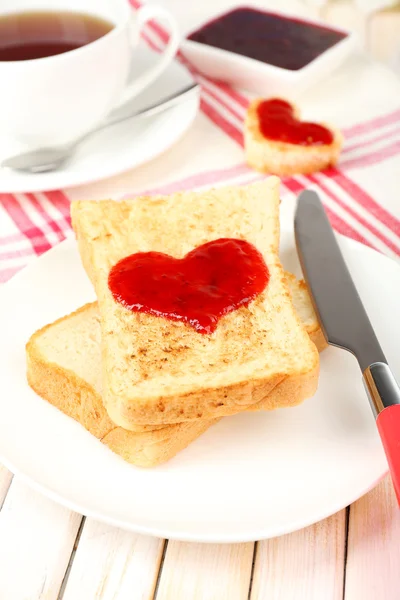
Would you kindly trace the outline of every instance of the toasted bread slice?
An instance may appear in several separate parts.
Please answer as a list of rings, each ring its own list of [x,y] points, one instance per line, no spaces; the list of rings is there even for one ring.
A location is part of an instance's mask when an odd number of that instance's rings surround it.
[[[71,209],[73,226],[77,236],[82,261],[95,288],[98,299],[102,332],[103,400],[111,420],[119,426],[130,429],[138,424],[165,424],[196,419],[211,419],[241,411],[269,396],[274,387],[284,381],[288,391],[285,405],[290,405],[290,393],[304,390],[303,400],[313,394],[317,385],[319,366],[318,353],[294,310],[278,256],[279,236],[279,179],[272,177],[261,182],[242,187],[226,187],[199,193],[185,192],[166,197],[144,197],[126,201],[74,202]],[[183,323],[131,311],[115,301],[108,287],[108,276],[111,267],[124,257],[140,251],[158,251],[180,258],[196,247],[209,241],[227,237],[244,239],[253,244],[263,255],[270,273],[270,280],[265,290],[246,307],[242,307],[222,317],[215,332],[209,335],[202,335]]]
[[[257,111],[258,105],[264,100],[259,98],[251,103],[246,114],[244,126],[244,142],[246,162],[251,167],[260,172],[283,176],[298,174],[310,174],[324,169],[337,163],[343,143],[343,135],[339,130],[324,123],[320,123],[333,133],[334,140],[330,145],[304,146],[266,139],[260,131]],[[294,106],[295,117],[300,118],[299,109]]]
[[[29,384],[38,394],[60,410],[80,423],[93,435],[98,438],[112,450],[129,462],[138,466],[149,467],[157,465],[170,459],[218,420],[199,420],[156,428],[138,424],[136,432],[117,427],[110,419],[102,401],[101,350],[101,331],[97,302],[84,306],[73,313],[56,321],[33,334],[27,345],[27,376]],[[286,274],[293,297],[295,308],[304,320],[305,327],[311,338],[318,344],[324,339],[314,312],[305,286],[292,275]],[[282,399],[279,384],[273,391],[269,400],[270,405]],[[303,399],[291,398],[292,404]]]

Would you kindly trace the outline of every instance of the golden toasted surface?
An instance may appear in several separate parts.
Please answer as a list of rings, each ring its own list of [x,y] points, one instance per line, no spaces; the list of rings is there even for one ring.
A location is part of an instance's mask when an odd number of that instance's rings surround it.
[[[337,163],[343,143],[343,135],[338,129],[325,123],[320,124],[333,131],[334,139],[332,144],[316,146],[302,146],[266,139],[260,131],[257,113],[258,105],[264,100],[258,97],[249,106],[246,114],[244,126],[244,137],[245,155],[247,164],[260,172],[283,176],[298,174],[310,174],[324,169]],[[300,117],[298,108],[294,106],[296,118]]]
[[[294,310],[278,257],[279,235],[279,179],[272,177],[262,182],[241,187],[229,187],[197,193],[185,192],[166,197],[144,197],[125,201],[75,202],[72,206],[72,219],[83,263],[95,287],[99,304],[102,333],[104,400],[109,415],[115,423],[128,429],[137,424],[163,424],[199,418],[208,419],[234,413],[260,401],[279,383],[288,377],[299,377],[305,381],[318,369],[318,354]],[[263,255],[270,272],[270,281],[266,289],[246,308],[241,308],[223,317],[212,335],[201,335],[186,325],[145,314],[133,313],[114,301],[108,286],[108,274],[111,267],[125,256],[140,251],[160,251],[179,258],[199,245],[223,237],[236,237],[253,243]]]

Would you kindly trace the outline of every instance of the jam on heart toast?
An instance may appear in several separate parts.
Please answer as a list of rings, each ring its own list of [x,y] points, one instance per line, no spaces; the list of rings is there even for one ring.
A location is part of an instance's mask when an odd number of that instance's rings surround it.
[[[176,321],[187,323],[200,333],[209,334],[215,330],[221,317],[242,306],[246,306],[264,290],[269,280],[269,273],[262,256],[255,247],[244,240],[228,238],[223,238],[208,242],[197,247],[180,259],[160,252],[138,252],[120,260],[110,270],[108,284],[115,300],[134,312],[142,312]]]
[[[337,163],[343,142],[343,137],[340,131],[330,126],[323,124],[301,121],[298,108],[283,99],[276,98],[266,100],[257,99],[252,102],[247,110],[244,127],[244,138],[246,162],[251,167],[261,172],[284,176],[299,174],[310,174],[324,169]]]
[[[279,383],[282,391],[279,402],[269,407],[287,406],[313,395],[317,386],[319,367],[318,353],[294,309],[279,258],[279,178],[271,177],[263,181],[241,187],[233,186],[199,192],[183,192],[167,196],[143,197],[122,201],[80,201],[72,203],[71,214],[83,264],[94,286],[98,301],[102,336],[103,400],[109,416],[116,425],[129,430],[138,424],[162,425],[200,419],[207,420],[243,411],[267,398]],[[242,306],[220,317],[214,332],[204,335],[186,323],[142,312],[134,312],[115,299],[109,284],[109,272],[121,260],[136,253],[159,252],[179,260],[205,243],[224,238],[244,240],[260,252],[269,274],[267,286],[246,306]],[[158,293],[163,294],[162,276]]]
[[[28,383],[39,395],[68,416],[76,420],[92,434],[125,460],[132,464],[143,467],[152,467],[169,460],[215,423],[219,419],[189,421],[178,424],[162,426],[139,425],[132,431],[116,426],[110,419],[104,406],[102,397],[101,336],[100,319],[96,302],[85,306],[34,333],[26,346]],[[299,281],[291,273],[285,273],[285,279],[289,287],[295,309],[311,339],[321,352],[326,346],[326,342],[313,309],[304,281]],[[275,387],[269,396],[252,408],[259,410],[266,409],[282,402],[282,384]],[[302,389],[298,398],[291,398],[292,404],[303,401]]]

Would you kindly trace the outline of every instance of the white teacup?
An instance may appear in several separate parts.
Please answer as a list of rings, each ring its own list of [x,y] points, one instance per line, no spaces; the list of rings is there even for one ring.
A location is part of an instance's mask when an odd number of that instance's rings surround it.
[[[71,142],[95,127],[109,112],[134,97],[157,78],[173,58],[179,45],[179,36],[176,22],[169,12],[158,6],[144,6],[135,12],[131,9],[128,0],[39,0],[1,0],[0,15],[19,12],[50,11],[72,11],[96,16],[114,24],[114,29],[97,40],[77,49],[61,54],[32,60],[5,62],[0,61],[0,135],[29,147],[51,146]],[[133,81],[127,81],[142,27],[148,20],[158,18],[166,22],[171,33],[169,43],[157,63]]]

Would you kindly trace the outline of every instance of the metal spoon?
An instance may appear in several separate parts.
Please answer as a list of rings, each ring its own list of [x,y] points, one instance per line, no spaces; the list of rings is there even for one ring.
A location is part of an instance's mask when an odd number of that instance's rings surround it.
[[[115,116],[111,115],[107,120],[72,143],[66,145],[55,147],[40,148],[10,157],[2,161],[0,167],[33,173],[38,173],[56,170],[66,162],[72,155],[77,146],[85,139],[103,129],[110,126],[136,117],[149,116],[163,111],[177,103],[190,94],[194,94],[196,90],[200,88],[199,84],[191,84],[178,92],[166,97],[159,103],[151,105],[132,113],[121,116],[121,110]]]

